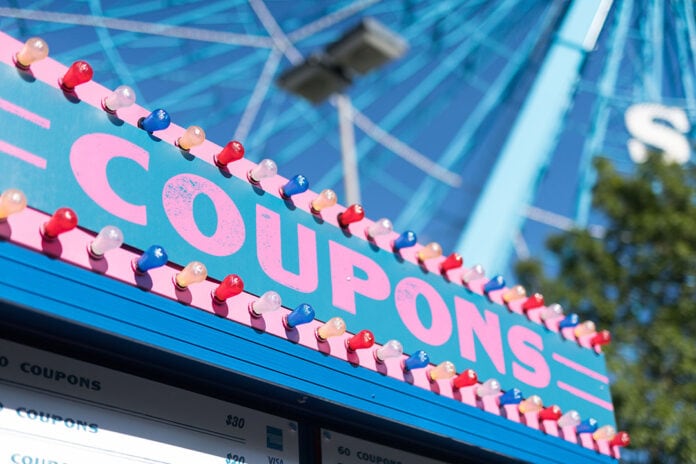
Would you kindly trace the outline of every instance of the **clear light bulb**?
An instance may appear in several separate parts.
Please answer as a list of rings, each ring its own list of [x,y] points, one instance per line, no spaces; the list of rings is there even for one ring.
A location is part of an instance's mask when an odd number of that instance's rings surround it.
[[[315,316],[315,312],[312,306],[306,303],[302,303],[295,308],[290,314],[286,315],[283,319],[283,323],[287,329],[293,328],[299,325],[308,323],[314,320]]]
[[[26,70],[35,62],[46,58],[49,53],[49,48],[45,41],[38,37],[32,37],[27,40],[22,48],[15,56],[15,60],[18,67]]]
[[[115,113],[117,110],[131,106],[136,102],[136,95],[133,89],[126,85],[121,85],[115,89],[112,93],[103,100],[103,106],[106,111],[110,113]]]
[[[179,147],[184,150],[189,150],[193,147],[200,145],[204,142],[206,137],[205,132],[201,127],[197,126],[189,126],[184,133],[177,141]]]
[[[474,281],[485,277],[485,272],[483,266],[479,264],[476,264],[470,269],[462,276],[462,281],[464,284],[468,284]]]
[[[72,91],[77,86],[90,81],[93,76],[93,68],[85,61],[80,60],[75,62],[70,66],[60,82],[62,89],[68,91]]]
[[[475,385],[478,383],[478,376],[476,372],[472,369],[467,369],[459,374],[453,381],[453,386],[458,389]]]
[[[79,222],[76,214],[72,209],[63,207],[56,210],[51,218],[43,225],[42,234],[46,239],[54,239],[59,235],[75,228]]]
[[[382,218],[367,227],[365,232],[368,239],[373,239],[378,236],[383,235],[389,234],[393,231],[393,227],[392,222],[386,218]]]
[[[579,338],[587,335],[594,334],[596,331],[595,323],[589,320],[579,324],[575,326],[574,332],[575,336]]]
[[[355,351],[359,349],[364,349],[369,348],[373,346],[375,341],[374,336],[372,332],[368,330],[362,330],[346,341],[346,346],[349,351]]]
[[[559,418],[557,422],[560,427],[575,427],[581,423],[581,417],[579,413],[575,410],[570,410],[564,414]]]
[[[175,283],[178,288],[184,289],[188,287],[189,285],[202,282],[206,280],[208,273],[206,266],[202,263],[198,261],[192,261],[185,266],[184,269],[175,276]]]
[[[245,151],[243,146],[239,141],[233,140],[228,142],[221,152],[214,156],[214,161],[218,166],[222,167],[226,167],[230,163],[239,159],[243,158]]]
[[[316,335],[319,340],[323,341],[331,337],[343,335],[346,330],[346,325],[343,319],[339,317],[334,317],[328,321],[323,325],[316,330]]]
[[[430,242],[422,248],[417,252],[417,259],[421,262],[439,257],[442,255],[442,249],[440,244],[436,242]]]
[[[257,165],[249,171],[248,176],[249,181],[253,184],[259,184],[262,179],[267,178],[274,177],[277,173],[277,165],[273,160],[269,159],[264,159]]]
[[[499,382],[495,379],[489,379],[482,383],[476,390],[476,394],[480,397],[499,395],[501,391],[501,387]]]
[[[25,209],[27,202],[25,194],[20,189],[7,189],[0,197],[0,221],[4,220],[9,216],[20,212]]]
[[[337,198],[336,194],[333,190],[329,189],[325,189],[318,195],[312,201],[310,205],[312,213],[320,213],[323,209],[328,208],[334,206],[337,202]]]
[[[526,297],[526,289],[521,285],[516,285],[504,291],[502,295],[503,300],[506,304],[516,300],[521,299]]]
[[[555,319],[559,317],[562,317],[564,313],[564,309],[561,305],[557,303],[553,303],[542,310],[540,314],[541,319],[544,321]]]
[[[449,379],[453,378],[456,374],[456,369],[453,363],[449,361],[444,361],[428,371],[428,376],[431,381],[435,381],[440,380]]]
[[[608,441],[613,439],[616,435],[616,431],[614,427],[610,425],[606,425],[597,429],[592,435],[595,440],[606,440]]]
[[[218,302],[223,302],[228,299],[241,293],[244,288],[244,282],[237,274],[230,274],[225,277],[213,292],[214,299]]]
[[[108,225],[102,228],[94,240],[89,246],[90,255],[95,258],[101,258],[108,251],[120,248],[124,241],[123,233],[117,226]]]
[[[249,310],[252,316],[259,317],[263,314],[278,310],[281,306],[282,302],[280,295],[274,291],[267,291],[256,300],[250,303]]]
[[[537,412],[543,409],[543,402],[541,398],[537,395],[531,395],[531,396],[523,400],[519,404],[519,411],[524,414],[531,412]]]
[[[374,353],[375,359],[379,362],[383,362],[387,359],[392,358],[401,357],[403,353],[403,348],[402,344],[398,340],[392,339],[387,342],[382,346],[376,349]]]

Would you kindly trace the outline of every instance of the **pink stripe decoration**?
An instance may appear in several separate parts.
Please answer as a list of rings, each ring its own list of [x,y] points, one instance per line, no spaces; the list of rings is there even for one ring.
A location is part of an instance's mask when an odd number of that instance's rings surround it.
[[[33,165],[42,169],[46,169],[47,164],[47,160],[39,156],[15,146],[9,143],[0,140],[0,151]]]
[[[563,356],[556,353],[552,353],[552,358],[558,362],[574,370],[594,379],[609,385],[609,378],[606,376],[590,369],[571,360]]]
[[[609,402],[605,401],[577,388],[571,386],[561,381],[558,381],[557,384],[558,387],[569,392],[574,395],[589,402],[597,405],[605,409],[610,411],[614,411],[613,405]]]
[[[26,109],[1,98],[0,99],[0,109],[17,116],[45,129],[50,129],[50,120],[34,113]]]

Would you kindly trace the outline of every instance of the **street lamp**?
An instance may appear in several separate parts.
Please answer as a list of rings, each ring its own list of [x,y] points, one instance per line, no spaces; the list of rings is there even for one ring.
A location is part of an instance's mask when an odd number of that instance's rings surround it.
[[[403,38],[372,18],[364,18],[356,27],[348,31],[336,41],[326,46],[323,52],[312,55],[301,63],[287,70],[280,75],[277,82],[280,87],[317,105],[323,102],[335,94],[338,113],[345,187],[347,204],[360,203],[360,196],[353,122],[353,109],[349,98],[345,91],[352,83],[355,77],[366,74],[389,62],[402,56],[408,48],[408,44]]]

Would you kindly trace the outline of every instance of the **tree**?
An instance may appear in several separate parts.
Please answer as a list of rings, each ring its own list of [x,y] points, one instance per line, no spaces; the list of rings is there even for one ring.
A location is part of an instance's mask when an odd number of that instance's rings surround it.
[[[586,230],[575,230],[551,237],[546,245],[558,262],[558,275],[547,277],[539,261],[520,262],[516,268],[521,284],[543,290],[547,301],[559,301],[568,313],[576,312],[583,318],[595,321],[599,329],[608,328],[612,333],[612,343],[605,349],[609,371],[612,375],[612,392],[619,426],[630,433],[633,453],[623,453],[639,462],[664,463],[696,463],[696,310],[696,167],[664,163],[659,156],[653,155],[629,177],[620,175],[607,160],[599,158],[595,163],[598,179],[594,191],[594,207],[604,218],[605,231],[602,238],[596,238]]]

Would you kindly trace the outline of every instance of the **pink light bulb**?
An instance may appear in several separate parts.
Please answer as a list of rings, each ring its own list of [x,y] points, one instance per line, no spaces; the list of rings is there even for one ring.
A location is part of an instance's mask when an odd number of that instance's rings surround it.
[[[206,280],[208,274],[206,266],[202,263],[198,261],[192,261],[185,266],[184,269],[175,276],[175,283],[178,288],[184,289],[193,284],[202,282]]]
[[[382,218],[377,221],[366,228],[365,232],[368,239],[373,239],[378,236],[389,234],[393,231],[393,226],[391,221],[386,218]]]
[[[502,295],[503,300],[506,304],[516,300],[521,299],[526,297],[526,289],[521,285],[515,285],[515,286],[504,291]]]
[[[249,171],[248,176],[249,181],[253,184],[259,184],[262,179],[267,178],[274,177],[277,173],[277,165],[273,160],[269,159],[264,159],[256,166]]]
[[[266,313],[269,313],[278,310],[282,304],[281,296],[276,291],[267,291],[258,299],[249,304],[249,310],[252,316],[259,317]]]
[[[118,109],[126,108],[134,104],[136,100],[136,96],[134,90],[130,87],[126,85],[121,85],[114,90],[113,93],[105,98],[102,103],[104,109],[108,112],[114,114]]]
[[[21,190],[15,189],[9,189],[4,191],[0,197],[0,221],[6,220],[7,217],[13,214],[19,213],[25,209],[27,204],[27,200],[25,195]]]
[[[571,427],[569,426],[575,427],[581,423],[581,418],[579,413],[574,410],[570,410],[561,416],[558,420],[558,425],[561,427]]]
[[[191,126],[186,129],[184,134],[177,140],[177,143],[180,148],[184,150],[190,150],[192,147],[200,145],[204,142],[206,137],[205,132],[201,127],[197,126]]]
[[[323,325],[316,330],[316,336],[320,341],[324,341],[330,337],[339,336],[344,334],[346,330],[346,325],[343,319],[339,317],[334,317],[328,321]]]
[[[434,381],[453,378],[456,374],[456,369],[453,363],[449,361],[444,361],[428,371],[428,376],[429,380]]]
[[[479,264],[476,264],[470,269],[465,273],[463,274],[462,278],[462,282],[467,285],[472,282],[479,279],[485,277],[485,274],[483,266]]]
[[[480,397],[491,396],[500,394],[501,390],[500,383],[495,379],[488,379],[483,383],[479,386],[478,386],[476,390],[476,394]]]
[[[312,212],[318,214],[324,209],[334,206],[337,202],[337,198],[336,194],[333,190],[329,189],[325,189],[312,201],[310,206]]]
[[[426,245],[417,252],[417,259],[421,262],[439,257],[442,255],[442,249],[440,244],[436,242],[431,242]]]
[[[38,37],[32,37],[27,40],[22,48],[15,56],[15,61],[18,68],[26,70],[35,62],[46,58],[49,53],[49,48],[45,41]]]
[[[376,349],[374,353],[375,357],[378,362],[383,362],[387,359],[401,357],[403,353],[403,347],[401,343],[397,340],[392,339],[387,342],[381,347]]]
[[[531,395],[531,396],[523,400],[519,404],[519,410],[522,414],[530,412],[537,412],[543,409],[543,403],[541,398],[537,395]]]

